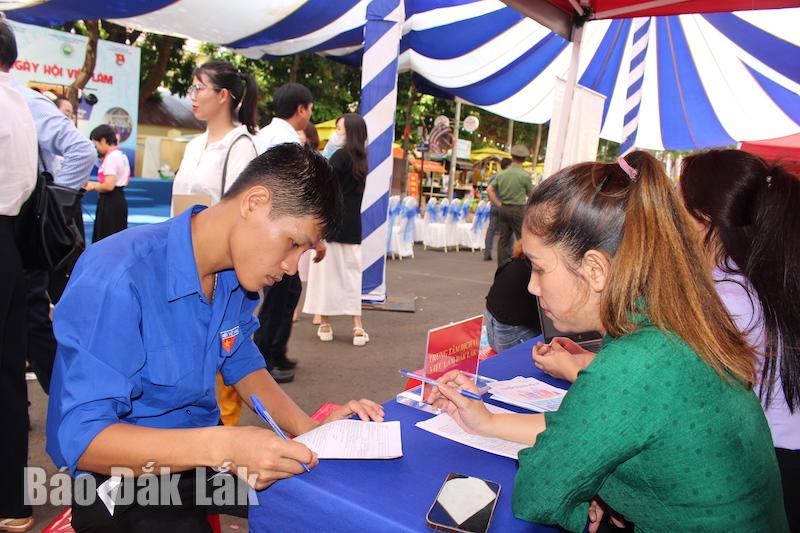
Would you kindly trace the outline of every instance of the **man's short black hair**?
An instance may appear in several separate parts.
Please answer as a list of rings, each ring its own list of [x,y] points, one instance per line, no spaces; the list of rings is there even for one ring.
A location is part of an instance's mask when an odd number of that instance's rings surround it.
[[[112,145],[117,145],[118,141],[116,133],[111,126],[107,125],[99,125],[91,131],[90,136],[90,140],[95,141],[100,141],[101,139],[105,139],[107,144]]]
[[[272,106],[275,116],[282,119],[288,119],[294,115],[299,105],[306,107],[310,105],[313,101],[312,95],[309,89],[303,85],[296,83],[288,83],[281,86],[273,92],[272,102]]]
[[[310,216],[318,220],[322,228],[322,238],[328,238],[337,232],[341,223],[343,204],[341,188],[339,182],[328,160],[317,151],[296,143],[284,143],[273,147],[251,161],[224,195],[223,199],[234,197],[254,186],[264,186],[270,191],[272,200],[272,212],[277,216],[303,217]]]
[[[16,60],[18,55],[18,51],[14,33],[11,27],[2,15],[0,13],[0,70],[6,71],[10,70]]]

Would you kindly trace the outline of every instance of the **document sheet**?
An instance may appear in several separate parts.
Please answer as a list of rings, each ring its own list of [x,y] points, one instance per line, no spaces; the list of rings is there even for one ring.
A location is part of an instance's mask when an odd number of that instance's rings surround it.
[[[566,394],[566,390],[561,389],[532,377],[525,377],[517,376],[511,380],[494,382],[489,388],[492,399],[533,411],[541,412],[558,411],[561,402]]]
[[[528,445],[495,438],[473,435],[466,432],[445,412],[429,419],[417,423],[416,426],[437,435],[474,448],[498,455],[516,459],[522,449],[529,447]],[[511,411],[492,405],[487,404],[486,406],[492,413],[511,413]]]
[[[304,444],[310,449],[318,454],[319,459],[391,459],[403,456],[400,421],[396,421],[380,423],[355,420],[339,420],[322,425],[293,439]]]

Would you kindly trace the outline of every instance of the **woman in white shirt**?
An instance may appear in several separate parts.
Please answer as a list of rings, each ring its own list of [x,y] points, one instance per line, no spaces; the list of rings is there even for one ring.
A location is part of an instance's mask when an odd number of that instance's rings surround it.
[[[193,201],[210,205],[216,204],[245,167],[257,154],[251,137],[256,131],[258,91],[255,81],[249,74],[240,73],[232,64],[220,61],[211,61],[195,69],[193,83],[188,92],[192,102],[192,109],[196,118],[207,123],[206,131],[188,143],[181,163],[173,184],[173,215],[177,215],[176,204],[186,204],[175,197],[182,195],[200,195],[204,198],[194,197]],[[178,205],[185,209],[189,205]]]
[[[193,113],[197,119],[206,122],[206,131],[188,143],[181,163],[173,184],[173,216],[195,203],[210,205],[217,203],[252,159],[258,155],[251,135],[256,133],[258,90],[252,75],[241,73],[230,63],[219,61],[206,62],[195,70],[193,83],[188,92],[191,100]],[[217,378],[217,397],[223,422],[227,425],[237,425],[242,407],[241,399],[233,387],[226,387],[218,373]],[[181,195],[194,195],[187,201],[181,201]]]

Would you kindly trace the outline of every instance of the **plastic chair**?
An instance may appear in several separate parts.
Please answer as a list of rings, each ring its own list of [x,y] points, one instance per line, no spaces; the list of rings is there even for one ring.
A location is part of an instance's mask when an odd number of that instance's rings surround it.
[[[399,214],[402,208],[399,195],[394,195],[389,197],[389,201],[387,223],[387,244],[386,249],[387,255],[390,254],[393,247],[393,229],[395,225],[397,217]]]
[[[463,222],[459,224],[459,243],[462,247],[469,248],[473,251],[479,250],[483,250],[485,246],[485,237],[488,226],[488,221],[490,214],[490,206],[488,201],[483,200],[478,203],[475,213],[471,222]]]
[[[431,202],[428,203],[428,210],[426,210],[426,217],[428,220],[425,225],[423,240],[423,245],[426,250],[428,247],[435,248],[443,248],[447,253],[446,229],[445,224],[449,211],[449,201],[446,199],[442,199],[432,211],[431,209]],[[428,214],[430,211],[430,218]]]
[[[450,203],[447,217],[445,221],[445,249],[448,247],[455,247],[456,251],[460,251],[458,235],[458,227],[463,216],[462,205],[462,201],[456,198]]]

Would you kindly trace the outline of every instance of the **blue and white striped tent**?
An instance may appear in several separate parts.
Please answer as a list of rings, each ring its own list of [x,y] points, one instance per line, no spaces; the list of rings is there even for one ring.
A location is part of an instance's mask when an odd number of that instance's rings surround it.
[[[454,97],[516,121],[542,123],[551,117],[556,76],[566,78],[573,44],[497,0],[241,0],[222,11],[215,0],[84,0],[79,3],[68,0],[25,1],[0,1],[0,8],[21,7],[6,12],[10,18],[39,25],[83,18],[108,18],[127,26],[227,45],[248,56],[267,59],[298,53],[320,52],[352,64],[364,63],[362,109],[369,124],[371,156],[369,184],[364,203],[364,289],[375,299],[382,299],[385,230],[396,71],[413,70],[417,84],[431,93]],[[733,144],[738,141],[770,138],[800,133],[800,9],[774,10],[653,17],[647,24],[628,19],[591,21],[584,27],[577,74],[578,83],[606,95],[602,138],[623,141],[623,124],[639,118],[631,143],[642,148],[686,150]],[[634,24],[645,27],[646,41],[637,41],[639,55],[631,53]]]

